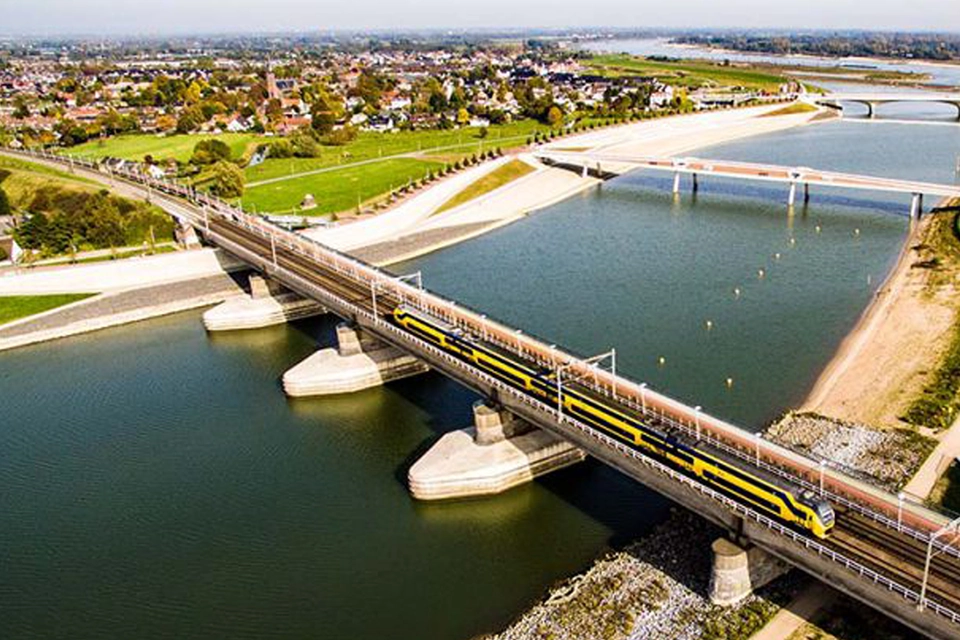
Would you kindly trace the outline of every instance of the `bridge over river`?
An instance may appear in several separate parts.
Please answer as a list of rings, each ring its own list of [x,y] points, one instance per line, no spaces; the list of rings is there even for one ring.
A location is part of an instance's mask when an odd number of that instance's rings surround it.
[[[910,194],[914,197],[910,209],[911,219],[920,216],[923,194],[945,197],[960,197],[960,185],[955,185],[903,180],[809,168],[707,159],[645,156],[598,152],[578,152],[548,149],[536,152],[536,157],[545,163],[565,167],[602,178],[607,178],[640,169],[669,172],[674,174],[673,193],[679,193],[681,174],[692,175],[694,191],[698,188],[698,177],[704,175],[753,181],[789,184],[787,203],[791,206],[795,204],[798,186],[803,186],[805,202],[810,198],[809,185],[848,189]]]
[[[840,92],[821,95],[808,94],[804,95],[804,99],[820,105],[842,110],[842,103],[847,102],[860,103],[868,108],[868,117],[875,118],[878,105],[898,102],[917,103],[939,103],[951,105],[957,108],[958,114],[957,120],[960,120],[960,93],[954,92],[925,92],[912,93],[900,92],[866,92],[846,93]]]
[[[124,193],[146,197],[201,233],[208,242],[219,246],[289,288],[316,301],[381,340],[409,352],[432,367],[497,402],[512,413],[585,449],[588,453],[770,553],[935,639],[960,637],[960,522],[950,522],[943,516],[849,477],[820,461],[810,460],[617,374],[615,364],[607,371],[594,360],[580,357],[381,270],[182,185],[131,172],[107,175],[97,166],[55,156],[8,151],[37,161],[53,163],[97,180],[114,184]],[[470,364],[396,326],[388,317],[397,304],[416,309],[458,329],[465,336],[534,366],[554,371],[562,387],[585,390],[657,430],[681,434],[740,467],[808,489],[831,503],[837,517],[832,535],[823,540],[797,531],[643,454],[545,402],[520,391]]]

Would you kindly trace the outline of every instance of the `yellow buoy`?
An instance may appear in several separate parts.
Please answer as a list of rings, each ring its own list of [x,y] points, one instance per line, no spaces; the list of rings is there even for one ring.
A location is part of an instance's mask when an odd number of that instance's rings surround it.
[[[765,275],[765,271],[762,267],[761,269],[758,269],[758,276],[759,278],[763,278]]]
[[[661,356],[658,359],[658,365],[662,367],[663,366],[664,366],[666,361],[665,357]]]
[[[712,320],[706,320],[705,325],[707,330],[711,330],[713,328],[713,324]]]
[[[726,386],[729,388],[733,386],[733,378],[729,377],[727,377],[726,380]]]

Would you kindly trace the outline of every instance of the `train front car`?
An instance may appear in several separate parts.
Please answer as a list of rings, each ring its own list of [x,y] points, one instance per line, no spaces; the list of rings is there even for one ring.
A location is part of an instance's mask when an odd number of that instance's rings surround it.
[[[626,443],[635,450],[704,483],[723,494],[784,524],[821,538],[827,536],[834,523],[833,509],[828,503],[808,492],[802,493],[781,478],[757,469],[746,470],[725,454],[681,434],[662,432],[638,417],[630,416],[574,384],[558,389],[551,375],[524,361],[462,333],[444,322],[421,312],[399,306],[392,313],[394,323],[417,337],[442,349],[484,372],[554,408],[562,397],[562,412],[599,431]]]

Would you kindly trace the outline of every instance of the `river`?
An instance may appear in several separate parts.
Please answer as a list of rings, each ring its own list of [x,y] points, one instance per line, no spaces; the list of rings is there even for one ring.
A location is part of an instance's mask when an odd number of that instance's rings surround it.
[[[194,312],[0,354],[0,532],[0,635],[6,638],[158,637],[463,639],[502,627],[558,580],[582,570],[605,548],[639,537],[666,516],[668,501],[592,461],[490,499],[438,504],[414,503],[403,483],[408,466],[443,432],[468,425],[473,395],[435,373],[342,398],[285,400],[278,381],[281,373],[333,338],[333,320],[321,319],[247,333],[207,336]],[[815,192],[810,203],[788,214],[785,189],[703,179],[699,194],[672,199],[664,175],[627,175],[485,236],[396,268],[423,270],[426,285],[585,354],[616,347],[622,372],[754,430],[801,399],[890,268],[905,236],[907,201],[901,197]],[[702,150],[697,155],[762,160],[945,181],[951,180],[960,127],[831,122]]]

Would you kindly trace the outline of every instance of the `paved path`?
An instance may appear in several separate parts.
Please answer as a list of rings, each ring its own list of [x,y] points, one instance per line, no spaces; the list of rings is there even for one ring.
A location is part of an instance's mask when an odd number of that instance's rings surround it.
[[[819,582],[813,582],[800,593],[794,600],[781,610],[763,627],[749,638],[752,640],[785,640],[810,620],[813,615],[822,608],[830,604],[836,597],[836,592]]]
[[[904,488],[904,492],[923,500],[929,496],[940,477],[953,460],[960,456],[960,416],[941,438],[939,443],[910,481]]]

